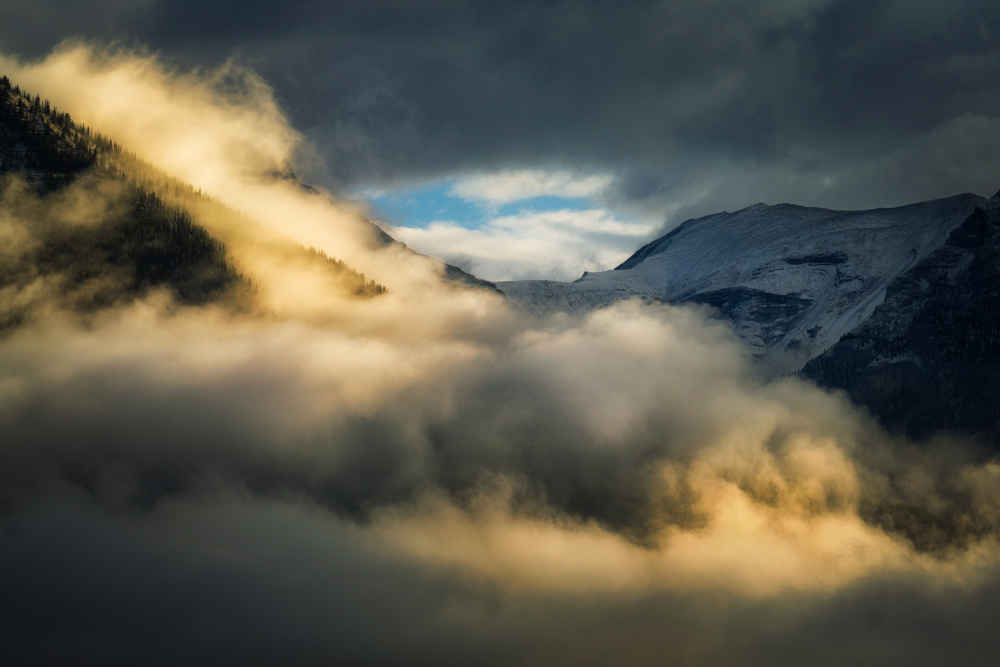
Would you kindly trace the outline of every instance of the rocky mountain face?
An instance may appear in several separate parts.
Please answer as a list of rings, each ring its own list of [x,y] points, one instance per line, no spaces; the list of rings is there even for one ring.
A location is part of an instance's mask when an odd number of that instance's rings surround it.
[[[845,212],[787,205],[757,206],[689,221],[647,245],[613,271],[586,274],[576,282],[524,281],[500,283],[499,288],[524,309],[538,314],[553,311],[584,312],[630,296],[671,303],[702,303],[732,322],[736,333],[752,352],[764,374],[801,373],[825,387],[842,389],[894,431],[921,439],[943,429],[974,435],[1000,449],[1000,193],[991,199],[969,194],[896,208]]]
[[[557,311],[585,312],[631,296],[670,303],[705,303],[729,321],[767,374],[799,372],[824,386],[843,390],[894,430],[919,438],[945,428],[974,434],[1000,448],[1000,193],[991,200],[968,194],[896,208],[861,211],[836,211],[790,205],[756,206],[690,220],[642,248],[614,270],[587,274],[572,283],[541,281],[487,282],[441,263],[442,276],[454,284],[501,291],[524,310],[537,313]],[[39,298],[82,313],[138,297],[151,288],[170,289],[179,302],[193,304],[233,297],[252,299],[253,283],[234,267],[223,244],[194,222],[182,202],[200,194],[151,170],[110,140],[91,131],[0,77],[0,320],[0,330],[17,325],[31,313]],[[303,260],[332,273],[355,296],[372,299],[385,290],[339,261],[314,250],[295,248]],[[373,225],[373,248],[398,243]],[[82,201],[102,201],[102,207],[81,214]]]
[[[824,386],[846,390],[856,403],[866,406],[889,428],[919,438],[942,429],[968,432],[1000,448],[1000,193],[977,206],[941,247],[888,285],[884,301],[866,320],[829,349],[807,363],[802,373]]]
[[[571,284],[548,281],[522,281],[498,283],[499,288],[527,311],[538,313],[560,310],[578,312],[598,308],[624,298],[639,297],[671,303],[702,303],[717,308],[720,314],[732,321],[739,337],[771,374],[794,372],[868,318],[882,300],[888,285],[940,247],[951,232],[985,198],[967,194],[903,207],[865,211],[836,211],[783,204],[775,206],[757,205],[732,213],[721,213],[685,222],[664,236],[644,246],[615,270],[587,274]]]

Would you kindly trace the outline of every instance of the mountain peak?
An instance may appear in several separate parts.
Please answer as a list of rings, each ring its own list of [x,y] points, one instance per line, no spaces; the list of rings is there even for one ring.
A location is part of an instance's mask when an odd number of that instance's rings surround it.
[[[796,372],[807,360],[823,352],[869,316],[884,296],[886,285],[945,243],[951,233],[985,198],[974,195],[958,196],[894,208],[859,211],[839,211],[788,204],[751,206],[732,213],[723,212],[688,221],[642,248],[613,271],[590,273],[571,283],[516,281],[497,285],[514,301],[531,312],[591,310],[630,296],[672,303],[702,303],[713,307],[724,317],[733,321],[736,334],[773,373]]]

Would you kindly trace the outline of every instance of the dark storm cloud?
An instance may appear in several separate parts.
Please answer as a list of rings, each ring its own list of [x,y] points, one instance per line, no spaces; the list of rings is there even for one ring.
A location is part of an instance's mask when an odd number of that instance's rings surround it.
[[[971,190],[991,194],[1000,178],[1000,168],[983,169],[984,158],[1000,134],[994,120],[1000,112],[1000,94],[992,84],[1000,75],[1000,8],[989,0],[894,2],[887,0],[786,0],[687,2],[406,2],[379,0],[372,2],[311,3],[151,2],[131,8],[114,3],[78,22],[35,3],[14,8],[15,15],[36,17],[30,27],[9,23],[0,36],[15,48],[36,51],[69,34],[137,38],[184,64],[216,63],[238,52],[273,82],[295,125],[319,145],[329,167],[327,182],[338,186],[371,185],[504,167],[562,167],[615,173],[622,179],[617,200],[687,214],[780,199],[837,206],[888,205]],[[986,147],[972,145],[945,129],[961,124]]]
[[[869,665],[993,665],[998,644],[993,627],[1000,608],[997,584],[945,592],[926,590],[902,579],[887,578],[818,597],[793,592],[760,601],[710,593],[689,594],[653,591],[637,596],[579,594],[574,596],[518,595],[444,571],[428,571],[358,541],[358,531],[307,506],[229,498],[210,506],[186,502],[163,504],[149,520],[156,532],[131,517],[110,517],[83,502],[25,514],[0,532],[0,568],[21,574],[6,581],[0,607],[0,635],[8,661],[25,665],[86,664],[119,665],[315,664],[402,665],[661,665]]]
[[[85,36],[95,39],[108,40],[127,38],[134,33],[136,28],[143,25],[143,16],[150,3],[140,0],[82,0],[70,3],[59,0],[12,0],[0,6],[0,46],[5,52],[21,54],[28,57],[40,57],[51,51],[53,46],[68,37]]]
[[[394,248],[375,253],[347,242],[352,212],[246,166],[281,161],[295,140],[259,80],[235,98],[219,87],[220,71],[173,75],[155,60],[135,53],[97,54],[79,46],[20,70],[47,95],[67,95],[65,107],[118,129],[153,163],[179,169],[197,155],[195,172],[264,227],[345,256],[394,288],[378,299],[358,303],[329,293],[291,262],[257,262],[260,295],[276,294],[272,318],[175,305],[161,294],[77,322],[55,304],[0,340],[0,641],[16,663],[175,664],[261,663],[458,664],[939,664],[988,664],[994,655],[1000,555],[1000,464],[960,441],[914,446],[889,437],[845,400],[794,378],[760,381],[731,331],[699,309],[624,303],[578,318],[535,319],[511,312],[493,294],[441,289],[433,268]],[[79,207],[44,203],[10,188],[0,193],[0,234],[28,245],[39,217],[18,212],[41,207],[54,222],[70,225]],[[750,23],[785,26],[801,5],[777,2]],[[970,116],[936,134],[945,153],[951,137],[991,125]],[[637,175],[629,184],[639,194],[657,187]],[[230,222],[206,220],[215,229],[235,235]]]

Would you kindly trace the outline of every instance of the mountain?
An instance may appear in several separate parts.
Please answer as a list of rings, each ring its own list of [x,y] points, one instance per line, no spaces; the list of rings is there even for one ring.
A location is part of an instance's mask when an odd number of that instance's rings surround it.
[[[447,282],[460,287],[469,287],[499,293],[495,283],[477,277],[456,266],[425,256],[437,264],[441,275]],[[402,248],[411,253],[419,254],[387,233],[370,219],[366,217],[361,217],[360,222],[369,230],[369,248],[374,251],[393,246]],[[320,191],[301,181],[295,175],[287,165],[284,170],[271,172],[271,176],[276,179],[291,182],[302,191],[317,197],[326,197]]]
[[[807,363],[802,373],[822,386],[846,390],[856,403],[867,406],[889,429],[915,437],[924,437],[941,429],[965,431],[1000,449],[1000,193],[978,206],[949,236],[943,245],[887,286],[885,299],[867,320],[840,339],[835,345]]]
[[[0,331],[17,325],[53,304],[65,311],[83,314],[139,298],[153,289],[168,290],[177,302],[192,305],[214,302],[244,310],[258,308],[254,278],[240,271],[224,243],[196,223],[190,211],[199,210],[241,225],[242,215],[139,159],[114,141],[79,124],[44,100],[21,89],[5,76],[0,76],[0,242]],[[268,250],[328,276],[328,284],[341,289],[347,297],[374,298],[386,292],[386,288],[337,259],[315,249],[271,240]],[[434,259],[444,282],[453,286],[497,291],[494,284]],[[358,221],[370,230],[370,249],[375,252],[390,246],[405,247],[361,215]],[[321,192],[299,181],[288,166],[271,174],[274,179],[289,181],[309,196],[326,197]]]
[[[945,430],[973,436],[994,449],[1000,449],[1000,192],[990,199],[968,194],[901,207],[863,211],[837,211],[789,205],[755,205],[731,214],[726,212],[690,220],[640,249],[613,271],[586,274],[576,282],[524,281],[500,283],[499,288],[526,310],[537,313],[556,311],[584,312],[630,296],[671,303],[701,303],[714,307],[718,315],[731,321],[738,336],[755,355],[764,374],[800,373],[827,388],[845,390],[856,404],[864,406],[890,430],[920,439]]]
[[[250,282],[238,273],[227,256],[225,245],[197,225],[183,208],[166,203],[150,184],[151,169],[128,168],[137,161],[110,140],[74,123],[69,116],[51,107],[48,102],[21,91],[5,77],[0,77],[0,220],[7,243],[0,267],[0,328],[18,324],[42,303],[58,302],[63,309],[86,312],[138,297],[153,287],[168,287],[181,303],[201,303],[230,296],[248,296]]]
[[[861,211],[837,211],[784,204],[773,206],[758,204],[733,213],[725,212],[687,221],[664,236],[644,246],[614,270],[587,274],[570,284],[551,281],[517,281],[497,283],[499,288],[521,307],[537,314],[556,310],[582,312],[635,296],[670,303],[700,303],[710,305],[733,322],[737,334],[771,374],[794,372],[867,320],[883,299],[888,285],[937,250],[968,214],[986,199],[970,193],[902,207]]]
[[[640,249],[614,270],[584,274],[577,282],[517,281],[492,284],[440,262],[441,275],[453,284],[502,291],[512,302],[531,312],[585,312],[631,296],[669,303],[704,303],[729,320],[766,375],[800,372],[825,387],[844,390],[891,429],[919,438],[943,429],[975,434],[1000,448],[1000,192],[990,200],[970,193],[896,208],[841,212],[791,205],[758,205],[690,220]],[[239,215],[139,160],[121,147],[0,77],[0,314],[0,330],[18,325],[47,303],[82,314],[135,299],[153,289],[168,289],[181,304],[223,303],[252,308],[255,290],[251,277],[241,273],[222,242],[196,223],[188,211],[193,202],[224,215]],[[290,243],[279,251],[330,274],[349,296],[374,299],[386,290],[335,258]],[[399,244],[370,221],[372,249]],[[274,176],[289,179],[314,196],[325,196],[299,182],[289,169]]]
[[[239,271],[223,242],[195,223],[189,211],[195,204],[220,216],[240,217],[238,213],[145,163],[113,141],[82,126],[38,96],[32,97],[4,76],[0,78],[0,234],[5,240],[0,256],[0,329],[16,326],[45,305],[57,304],[63,310],[86,313],[138,298],[155,288],[169,290],[178,302],[193,305],[216,301],[243,309],[254,307],[254,281]],[[328,274],[348,295],[370,299],[385,292],[385,288],[338,260],[289,242],[283,253]]]

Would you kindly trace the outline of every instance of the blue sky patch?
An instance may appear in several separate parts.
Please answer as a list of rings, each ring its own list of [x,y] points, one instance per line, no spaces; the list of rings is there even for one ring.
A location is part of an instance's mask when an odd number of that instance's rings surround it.
[[[463,198],[451,193],[456,181],[450,179],[396,191],[386,191],[374,195],[361,193],[372,205],[376,218],[394,225],[424,229],[434,222],[450,222],[467,229],[477,229],[500,217],[527,212],[540,212],[562,210],[585,210],[593,208],[593,203],[586,198],[579,197],[541,196],[500,203],[491,201]]]

